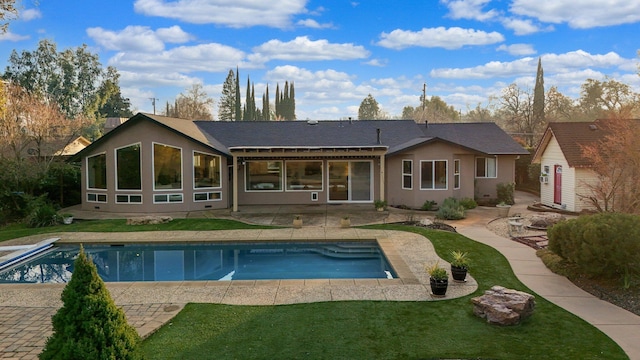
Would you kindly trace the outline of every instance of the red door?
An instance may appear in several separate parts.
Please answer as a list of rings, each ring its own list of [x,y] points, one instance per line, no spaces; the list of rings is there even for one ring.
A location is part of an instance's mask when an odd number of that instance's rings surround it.
[[[563,203],[562,202],[562,166],[558,165],[554,165],[554,203],[559,204]]]

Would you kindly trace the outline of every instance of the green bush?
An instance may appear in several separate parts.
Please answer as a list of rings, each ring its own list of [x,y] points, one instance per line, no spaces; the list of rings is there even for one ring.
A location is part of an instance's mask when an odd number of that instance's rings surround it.
[[[504,202],[505,204],[512,205],[515,203],[514,198],[515,187],[515,183],[500,183],[496,185],[497,199],[498,203]]]
[[[581,271],[590,276],[623,279],[626,285],[630,279],[638,279],[640,275],[640,264],[637,260],[637,255],[640,251],[640,216],[627,214],[613,213],[602,213],[598,214],[583,216],[556,224],[548,230],[549,240],[549,249],[565,259],[577,265]]]
[[[55,225],[59,222],[56,208],[46,199],[46,195],[31,200],[28,205],[29,209],[25,221],[28,226],[34,228],[45,227]]]
[[[426,211],[430,211],[434,210],[434,209],[437,204],[437,202],[430,200],[426,200],[423,204],[421,208],[421,210]]]
[[[465,219],[465,209],[456,198],[450,197],[445,199],[440,207],[436,213],[435,217],[438,219],[454,220]]]
[[[460,205],[461,205],[466,209],[473,209],[477,207],[478,205],[476,201],[474,199],[470,198],[463,198],[459,200]]]
[[[48,338],[44,349],[39,359],[142,359],[142,354],[139,348],[140,339],[135,329],[127,324],[124,312],[116,306],[102,280],[98,275],[95,265],[85,254],[81,247],[80,253],[74,263],[74,270],[71,279],[62,292],[63,305],[52,318],[53,332],[52,336]]]

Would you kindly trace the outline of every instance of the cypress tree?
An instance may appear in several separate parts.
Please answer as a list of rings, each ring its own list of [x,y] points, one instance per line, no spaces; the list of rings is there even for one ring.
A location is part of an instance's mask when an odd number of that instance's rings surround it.
[[[281,111],[280,96],[279,83],[277,83],[276,91],[275,96],[275,114],[276,120],[281,120]]]
[[[545,122],[545,116],[544,112],[545,102],[543,71],[541,63],[541,58],[539,57],[538,65],[537,69],[536,80],[534,89],[533,110],[532,108],[533,116],[533,126],[531,130],[534,131],[543,126]],[[530,140],[530,145],[534,144],[533,143],[533,133]]]
[[[239,76],[238,67],[236,68],[235,85],[235,120],[237,121],[241,121],[242,119],[241,103],[240,96]]]
[[[292,120],[296,120],[295,105],[295,96],[294,83],[292,82],[290,86],[289,104],[290,118]]]
[[[39,355],[39,359],[63,359],[67,360],[102,359],[143,359],[142,354],[139,348],[140,339],[135,329],[127,323],[123,310],[116,306],[98,273],[94,264],[86,255],[82,246],[80,252],[74,263],[74,270],[71,279],[64,289],[61,296],[63,305],[52,318],[53,330],[52,336],[48,338],[43,352]]]

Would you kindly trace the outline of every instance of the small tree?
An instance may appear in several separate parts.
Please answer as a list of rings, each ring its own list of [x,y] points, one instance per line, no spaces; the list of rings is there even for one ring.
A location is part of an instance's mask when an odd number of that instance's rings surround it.
[[[143,359],[142,354],[138,346],[140,339],[135,329],[127,323],[124,312],[116,306],[98,273],[94,264],[85,254],[84,250],[81,246],[80,252],[74,263],[74,270],[71,279],[62,293],[63,307],[52,317],[53,333],[48,339],[39,359]]]

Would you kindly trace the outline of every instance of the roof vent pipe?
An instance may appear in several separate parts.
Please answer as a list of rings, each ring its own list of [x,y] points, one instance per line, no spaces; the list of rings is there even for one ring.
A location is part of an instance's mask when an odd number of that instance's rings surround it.
[[[428,120],[425,120],[425,127],[428,128]]]
[[[381,129],[379,128],[375,129],[377,130],[377,144],[380,145],[381,143]]]

